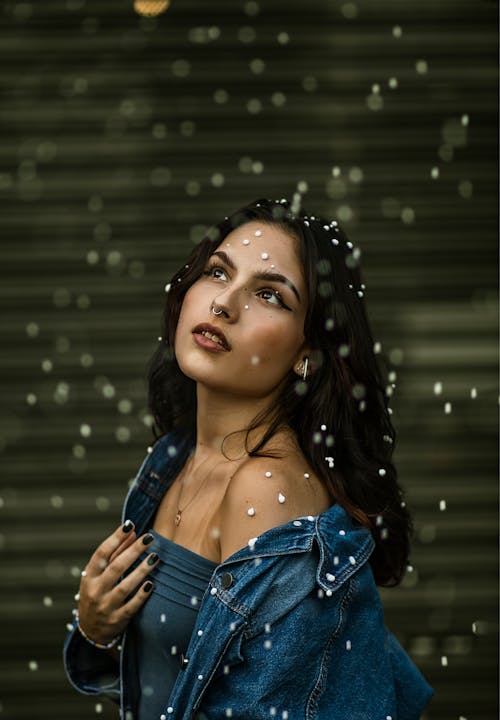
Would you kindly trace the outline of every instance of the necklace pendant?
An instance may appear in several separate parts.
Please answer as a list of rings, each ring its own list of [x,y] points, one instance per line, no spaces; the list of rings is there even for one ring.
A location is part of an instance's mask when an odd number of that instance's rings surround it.
[[[175,525],[177,526],[180,524],[182,512],[179,508],[178,510],[175,517]]]

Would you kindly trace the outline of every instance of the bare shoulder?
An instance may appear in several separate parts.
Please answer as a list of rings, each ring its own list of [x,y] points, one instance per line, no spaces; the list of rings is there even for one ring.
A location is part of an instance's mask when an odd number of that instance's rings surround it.
[[[320,479],[316,477],[300,451],[291,449],[283,458],[250,457],[239,467],[229,482],[219,513],[220,528],[221,560],[225,559],[248,543],[249,539],[300,516],[321,513],[331,505],[329,494]]]

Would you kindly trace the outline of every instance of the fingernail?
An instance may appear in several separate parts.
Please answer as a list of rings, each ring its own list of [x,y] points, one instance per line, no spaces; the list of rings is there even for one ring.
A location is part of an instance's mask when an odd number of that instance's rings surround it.
[[[142,541],[144,545],[149,545],[154,540],[154,536],[152,534],[149,534],[145,535]]]
[[[132,521],[130,520],[126,520],[122,527],[122,531],[125,533],[129,533],[134,527],[134,525]]]
[[[159,558],[158,554],[154,553],[153,553],[148,557],[147,562],[147,564],[151,566],[155,564],[158,560]]]
[[[153,583],[151,581],[147,581],[144,585],[143,588],[144,592],[150,592],[153,587]]]

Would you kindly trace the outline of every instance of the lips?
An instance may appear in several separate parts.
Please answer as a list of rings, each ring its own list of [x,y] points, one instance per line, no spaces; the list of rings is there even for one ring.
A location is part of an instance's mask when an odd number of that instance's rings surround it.
[[[193,334],[202,334],[215,335],[219,340],[222,347],[228,351],[232,349],[224,334],[221,330],[208,323],[201,323],[195,327],[192,331]]]

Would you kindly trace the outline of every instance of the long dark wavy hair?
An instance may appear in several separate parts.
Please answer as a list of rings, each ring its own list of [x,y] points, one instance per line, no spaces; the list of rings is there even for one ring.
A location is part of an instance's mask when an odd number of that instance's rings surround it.
[[[154,421],[153,432],[156,438],[171,430],[180,430],[196,443],[196,383],[181,372],[174,354],[174,338],[183,299],[187,291],[202,273],[210,256],[232,230],[252,220],[275,225],[296,240],[309,297],[304,326],[305,341],[310,344],[315,371],[303,381],[290,369],[276,403],[260,413],[245,430],[249,431],[264,422],[269,428],[255,447],[246,449],[249,455],[277,456],[260,450],[280,428],[289,427],[294,430],[305,458],[335,500],[357,520],[370,529],[376,544],[370,560],[376,583],[383,586],[398,585],[406,570],[413,522],[403,499],[392,457],[396,438],[388,406],[390,391],[388,364],[382,352],[376,352],[365,306],[360,268],[360,249],[353,246],[337,223],[308,215],[298,206],[296,194],[294,201],[259,199],[243,207],[213,227],[192,251],[186,263],[171,279],[163,315],[161,341],[150,362],[148,371],[149,405]]]

